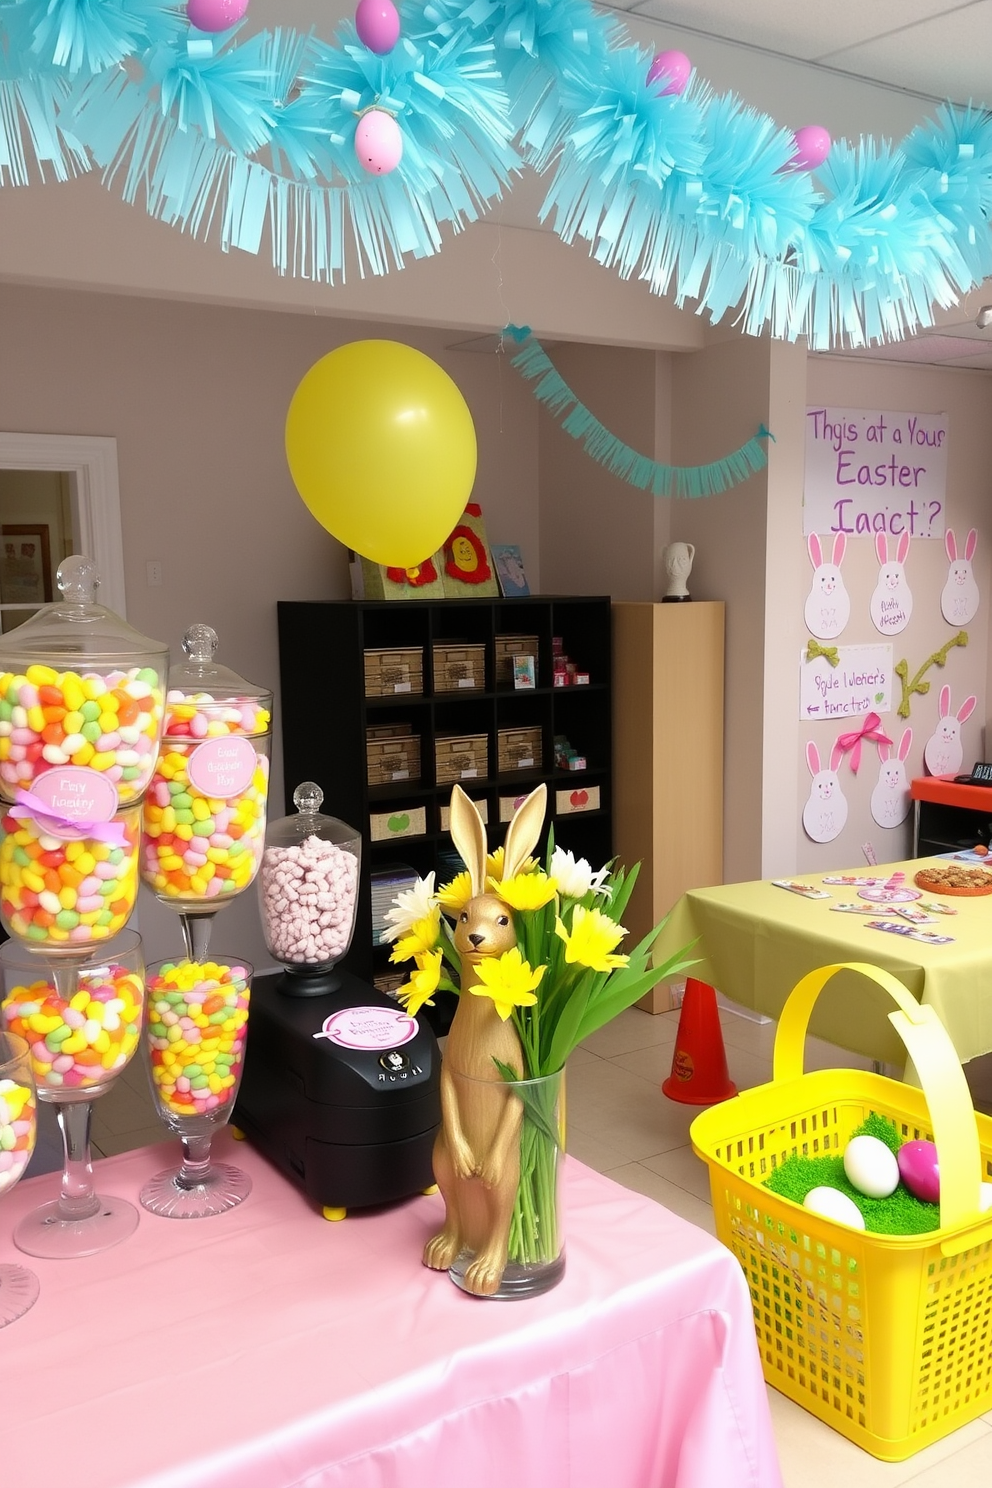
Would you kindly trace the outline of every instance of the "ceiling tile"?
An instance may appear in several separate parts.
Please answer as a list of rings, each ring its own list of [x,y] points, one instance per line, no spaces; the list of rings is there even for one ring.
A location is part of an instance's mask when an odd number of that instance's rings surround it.
[[[992,0],[981,0],[932,19],[914,24],[888,36],[854,45],[842,43],[817,54],[816,61],[852,73],[958,101],[992,102],[992,73],[988,64],[992,49]]]
[[[751,0],[744,6],[740,0],[641,0],[630,7],[631,12],[664,23],[762,48],[803,60],[814,60],[912,26],[915,22],[941,16],[958,8],[954,0],[870,0],[834,0],[828,5],[797,4],[795,0]]]

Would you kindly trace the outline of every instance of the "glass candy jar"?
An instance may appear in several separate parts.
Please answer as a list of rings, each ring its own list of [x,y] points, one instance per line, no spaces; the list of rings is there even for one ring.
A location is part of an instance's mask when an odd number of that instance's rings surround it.
[[[250,886],[258,871],[264,839],[268,788],[272,695],[212,660],[219,640],[211,626],[193,625],[182,639],[186,660],[170,671],[161,755],[143,808],[141,878],[160,900],[180,913],[191,958],[205,953],[210,917]]]
[[[168,664],[167,647],[135,631],[119,616],[95,602],[99,577],[93,561],[74,555],[60,564],[57,577],[62,599],[44,606],[0,641],[0,796],[42,814],[59,815],[53,801],[95,800],[100,822],[110,820],[118,807],[141,801],[157,761],[163,711],[163,686]],[[60,814],[79,821],[79,812],[67,803]]]
[[[297,995],[324,995],[337,985],[332,969],[349,950],[355,926],[361,847],[360,832],[340,820],[319,813],[324,794],[314,782],[304,782],[294,791],[293,802],[299,814],[274,821],[267,830],[259,880],[262,924],[267,949],[291,974],[280,990]]]

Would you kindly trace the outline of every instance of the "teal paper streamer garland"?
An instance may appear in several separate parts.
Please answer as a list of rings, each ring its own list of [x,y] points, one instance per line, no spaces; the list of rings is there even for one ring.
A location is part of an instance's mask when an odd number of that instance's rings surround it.
[[[630,44],[616,18],[584,0],[401,0],[402,39],[386,58],[368,52],[348,20],[331,42],[282,28],[239,38],[243,23],[211,38],[190,28],[182,0],[0,0],[0,186],[64,179],[96,166],[106,183],[162,221],[223,247],[259,253],[268,239],[276,271],[334,283],[350,268],[376,275],[441,250],[445,236],[481,217],[525,165],[550,177],[540,217],[568,244],[584,242],[595,260],[717,320],[732,313],[745,333],[807,340],[815,349],[898,340],[926,325],[992,273],[992,113],[980,106],[943,106],[902,141],[838,141],[817,174],[792,169],[793,130],[694,76],[683,95],[662,97],[646,83],[652,52]],[[373,105],[395,114],[405,144],[401,164],[387,177],[366,176],[353,153],[357,119]]]
[[[729,455],[708,465],[684,467],[664,465],[636,451],[608,431],[567,385],[537,340],[532,340],[510,360],[524,378],[533,383],[533,395],[559,420],[565,432],[583,445],[590,457],[618,478],[636,488],[656,495],[695,500],[730,490],[767,465],[767,454],[764,442],[775,437],[762,425],[756,435]],[[506,328],[515,341],[521,339],[518,327]]]

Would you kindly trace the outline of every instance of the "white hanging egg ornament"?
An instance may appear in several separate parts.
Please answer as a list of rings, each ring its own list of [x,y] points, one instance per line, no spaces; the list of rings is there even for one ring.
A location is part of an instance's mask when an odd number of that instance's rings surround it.
[[[394,117],[383,110],[373,108],[366,111],[359,120],[356,130],[354,146],[358,161],[367,172],[376,175],[388,174],[399,165],[403,151],[402,133]]]
[[[848,1144],[843,1155],[844,1171],[850,1183],[860,1192],[871,1198],[883,1198],[892,1195],[899,1183],[900,1173],[896,1157],[889,1147],[879,1139],[868,1134],[855,1136]]]
[[[827,1185],[813,1188],[807,1195],[804,1201],[804,1208],[823,1217],[855,1229],[865,1230],[865,1221],[856,1204],[844,1192]]]

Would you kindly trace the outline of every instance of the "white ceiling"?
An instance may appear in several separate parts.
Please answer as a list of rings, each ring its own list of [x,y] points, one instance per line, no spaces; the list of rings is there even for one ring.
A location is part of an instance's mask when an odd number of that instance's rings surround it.
[[[629,17],[636,40],[693,53],[693,41],[719,66],[721,41],[751,50],[750,72],[762,80],[761,63],[772,58],[799,64],[798,94],[809,97],[811,114],[819,110],[819,121],[831,126],[829,106],[831,79],[841,112],[848,101],[843,89],[852,77],[880,86],[913,106],[913,116],[924,117],[936,101],[992,103],[992,0],[616,0],[608,8]],[[858,355],[992,370],[992,330],[978,331],[973,319],[983,296],[979,293],[956,311],[943,314],[935,331],[911,341]],[[340,20],[354,15],[354,0],[251,0],[249,27],[254,30],[278,25],[309,29],[329,39]],[[543,193],[538,182],[525,180],[513,193],[528,217]],[[742,68],[738,53],[733,65],[735,87],[746,95],[747,62]],[[872,124],[848,119],[846,133],[872,132]],[[991,282],[984,287],[992,303]]]

